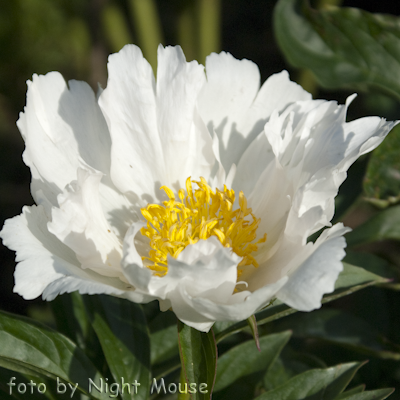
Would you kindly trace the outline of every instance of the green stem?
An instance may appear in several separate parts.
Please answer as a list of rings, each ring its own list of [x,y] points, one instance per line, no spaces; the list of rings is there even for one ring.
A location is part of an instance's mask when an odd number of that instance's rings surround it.
[[[130,5],[133,21],[136,29],[139,45],[141,48],[145,57],[151,65],[154,72],[156,72],[157,60],[157,48],[159,44],[163,42],[161,30],[161,25],[154,0],[130,0]]]
[[[182,364],[182,366],[180,376],[180,387],[182,390],[183,391],[185,387],[188,389],[188,385],[185,374],[184,369]],[[186,390],[186,393],[179,392],[177,400],[190,400],[191,398],[190,394],[188,390]]]
[[[197,395],[193,395],[194,399],[210,399],[215,384],[217,360],[217,348],[214,335],[212,329],[208,332],[202,332],[188,326],[178,320],[178,342],[181,364],[181,390],[185,388],[185,383],[189,384],[187,388],[192,390],[192,386],[196,387]],[[180,393],[178,398],[179,400],[192,398],[191,393]]]

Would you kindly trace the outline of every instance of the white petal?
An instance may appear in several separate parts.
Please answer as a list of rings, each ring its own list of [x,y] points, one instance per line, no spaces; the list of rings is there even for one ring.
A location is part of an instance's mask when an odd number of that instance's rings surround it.
[[[298,101],[311,99],[311,95],[302,89],[298,84],[291,82],[286,71],[270,76],[259,91],[259,72],[257,66],[248,60],[236,60],[230,54],[222,53],[218,55],[213,54],[207,58],[206,63],[207,78],[208,82],[199,98],[199,105],[202,117],[211,130],[216,131],[221,141],[221,157],[225,169],[229,169],[232,163],[238,163],[241,155],[248,146],[262,131],[265,124],[274,110],[281,111],[291,103]]]
[[[231,249],[224,248],[220,242],[216,237],[211,237],[206,240],[199,240],[196,244],[187,246],[180,254],[177,259],[169,257],[168,262],[168,274],[163,279],[165,287],[165,293],[172,290],[175,290],[177,286],[184,286],[185,290],[193,297],[206,297],[213,301],[220,302],[225,302],[232,294],[236,285],[237,275],[237,264],[241,261],[241,257],[237,256]],[[172,300],[172,306],[174,309],[174,303]]]
[[[76,276],[67,275],[50,283],[43,292],[43,299],[50,301],[54,299],[58,295],[77,291],[81,294],[88,294],[92,295],[97,294],[105,294],[112,295],[116,297],[124,298],[137,303],[146,303],[152,301],[153,298],[134,291],[131,286],[115,278],[105,277],[89,270],[80,270]]]
[[[341,161],[340,166],[340,170],[343,171],[347,170],[354,161],[360,156],[375,149],[384,139],[393,127],[399,123],[399,121],[390,121],[386,122],[384,119],[377,117],[364,117],[348,123],[344,126],[344,137],[346,142],[348,142],[348,146],[346,147],[344,160]]]
[[[199,105],[202,115],[206,122],[212,121],[215,128],[219,126],[224,120],[229,120],[231,123],[240,121],[256,97],[260,83],[260,76],[258,68],[256,64],[246,59],[238,60],[228,53],[222,52],[219,54],[213,53],[206,58],[206,66],[207,84],[199,95]],[[228,132],[224,135],[224,139],[229,140]],[[228,143],[224,140],[225,145]]]
[[[288,105],[298,101],[302,101],[311,100],[311,94],[305,91],[301,86],[294,82],[290,81],[288,71],[283,71],[279,73],[271,75],[264,83],[261,87],[245,118],[242,122],[239,130],[246,133],[252,138],[263,130],[264,125],[274,110],[283,111]]]
[[[336,279],[343,268],[341,261],[345,255],[346,242],[343,236],[350,229],[344,228],[342,224],[338,224],[333,227],[324,231],[320,238],[316,242],[312,253],[293,273],[289,274],[289,281],[278,291],[277,298],[288,305],[300,311],[310,311],[320,307],[323,294],[333,292]]]
[[[222,188],[225,183],[226,185],[226,172],[221,162],[220,153],[220,149],[219,140],[217,134],[214,132],[212,136],[212,148],[216,162],[216,169],[215,174],[209,181],[210,186],[214,188]]]
[[[43,293],[44,299],[51,300],[58,294],[78,289],[81,293],[105,293],[119,295],[124,295],[125,290],[129,290],[128,285],[117,279],[103,277],[90,270],[85,271],[81,269],[74,253],[47,230],[48,219],[42,206],[33,206],[24,208],[22,214],[11,219],[7,220],[0,234],[3,240],[4,245],[17,252],[16,259],[18,263],[15,273],[15,291],[26,299],[34,299]]]
[[[168,272],[164,277],[154,276],[150,270],[143,266],[137,250],[139,231],[142,224],[133,224],[127,234],[124,244],[124,254],[123,263],[125,276],[132,285],[140,291],[147,293],[160,299],[171,299],[172,293],[182,284],[194,296],[200,295],[207,292],[207,297],[220,301],[230,297],[236,285],[237,270],[236,268],[241,259],[228,248],[224,248],[217,238],[213,237],[206,240],[201,240],[196,244],[187,246],[176,259],[168,258]]]
[[[165,143],[171,141],[187,141],[193,120],[193,116],[196,99],[200,90],[205,82],[204,67],[195,61],[187,63],[184,55],[180,46],[172,47],[168,45],[165,49],[161,44],[158,48],[157,89],[157,119],[161,140]]]
[[[277,250],[284,234],[288,216],[292,205],[292,187],[291,182],[284,169],[275,160],[269,164],[267,168],[254,178],[258,178],[255,185],[253,184],[252,192],[247,196],[248,202],[248,206],[251,207],[256,217],[261,219],[257,232],[257,240],[261,239],[267,233],[267,242],[259,246],[259,250],[255,255],[256,259],[259,264],[272,257]]]
[[[238,164],[233,188],[236,192],[242,190],[247,198],[254,190],[256,185],[256,184],[260,177],[267,169],[272,164],[275,159],[271,146],[263,130],[251,143],[242,155]],[[267,181],[263,184],[266,185]]]
[[[137,195],[136,201],[143,206],[148,202],[152,202],[159,197],[159,187],[166,181],[164,157],[161,143],[157,128],[157,119],[155,89],[155,82],[151,66],[144,58],[139,48],[133,45],[127,45],[120,52],[109,57],[108,69],[109,75],[107,87],[100,95],[99,103],[107,122],[113,143],[111,151],[111,176],[114,183],[123,193],[131,192]]]
[[[202,118],[211,132],[215,131],[218,135],[220,142],[220,151],[222,163],[227,171],[230,169],[232,163],[237,163],[240,154],[243,150],[241,144],[241,140],[244,134],[237,131],[237,124],[244,119],[247,111],[256,97],[260,83],[260,75],[257,65],[248,60],[238,60],[228,53],[223,52],[219,54],[212,53],[206,60],[206,68],[207,82],[199,96],[198,103],[200,114]]]
[[[142,222],[138,222],[132,224],[128,230],[124,239],[123,248],[123,258],[121,264],[123,268],[123,273],[126,278],[135,288],[143,293],[148,293],[148,287],[153,277],[152,271],[144,266],[140,255],[138,249],[143,246],[143,235],[141,235],[140,230],[146,224]],[[143,256],[147,256],[150,249],[150,245],[147,251],[147,255],[145,249]]]
[[[78,169],[78,179],[66,188],[65,192],[58,197],[59,207],[52,207],[52,221],[48,225],[49,231],[74,251],[83,268],[90,268],[104,275],[118,277],[122,276],[120,265],[122,253],[122,244],[111,230],[105,218],[99,199],[99,184],[102,176],[100,172]]]
[[[160,45],[158,49],[157,94],[157,117],[158,129],[163,147],[167,180],[164,184],[173,185],[178,189],[183,187],[188,176],[192,176],[197,179],[203,175],[208,181],[215,159],[212,149],[212,139],[206,127],[198,114],[195,106],[198,94],[205,83],[204,67],[195,61],[187,63],[182,50],[179,46],[173,47],[169,46],[165,48]]]
[[[351,123],[345,123],[347,107],[352,99],[351,96],[345,106],[338,106],[335,102],[319,101],[305,101],[292,104],[281,114],[274,112],[264,128],[265,135],[279,163],[285,170],[286,178],[290,180],[291,184],[281,189],[292,198],[292,207],[286,228],[288,234],[303,232],[303,240],[307,239],[305,234],[311,234],[328,225],[334,214],[334,198],[337,194],[339,186],[345,178],[347,169],[360,154],[371,149],[378,144],[392,127],[394,123],[386,123],[378,118],[372,117],[355,121]],[[308,218],[310,226],[306,231],[301,231],[300,226],[305,226],[300,220],[302,215],[310,210],[319,207],[323,213],[317,212],[308,215],[314,215],[314,220]],[[237,174],[240,176],[241,168]]]
[[[68,88],[63,78],[59,73],[52,72],[44,76],[33,75],[33,82],[28,81],[27,104],[17,124],[26,143],[26,149],[24,153],[24,161],[31,168],[33,177],[32,186],[32,193],[34,197],[37,190],[41,189],[54,205],[56,196],[68,183],[76,178],[76,171],[79,165],[83,161],[89,165],[107,174],[110,168],[110,149],[111,143],[107,127],[92,90],[85,82],[71,81]]]
[[[167,300],[168,308],[171,307],[179,319],[186,324],[202,331],[208,331],[216,320],[241,320],[247,318],[264,305],[268,303],[286,281],[286,277],[253,293],[247,291],[234,294],[237,277],[237,265],[241,258],[222,245],[214,236],[189,246],[179,255],[178,259],[168,258],[168,273],[163,277],[153,276],[150,270],[139,265],[140,257],[136,250],[126,244],[124,262],[124,272],[129,281],[137,288],[140,293],[145,292],[161,300]],[[133,243],[135,237],[141,226],[138,224],[130,230],[129,243]]]
[[[268,303],[275,296],[278,291],[287,281],[287,277],[283,277],[281,280],[258,290],[253,293],[247,292],[241,292],[231,296],[228,303],[224,304],[214,302],[209,298],[201,296],[193,297],[186,291],[184,286],[179,286],[179,293],[175,292],[176,298],[175,298],[177,306],[173,307],[174,312],[181,321],[190,326],[202,331],[208,331],[212,322],[219,321],[240,321],[248,318]],[[211,322],[206,323],[207,320]]]

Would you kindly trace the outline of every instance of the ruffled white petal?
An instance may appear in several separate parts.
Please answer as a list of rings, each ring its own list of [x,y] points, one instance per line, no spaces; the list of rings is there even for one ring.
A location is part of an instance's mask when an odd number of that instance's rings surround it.
[[[289,270],[289,281],[277,292],[277,298],[283,302],[296,309],[302,311],[310,311],[320,307],[323,294],[334,292],[335,283],[339,274],[343,269],[341,261],[345,255],[346,242],[343,235],[351,229],[344,228],[342,224],[338,224],[333,227],[324,231],[313,247],[314,247],[312,254],[298,267],[293,272]]]
[[[180,254],[177,259],[168,258],[168,274],[164,277],[149,285],[149,290],[161,298],[167,297],[171,299],[172,306],[173,308],[177,306],[171,298],[170,293],[176,290],[178,286],[184,287],[187,292],[194,297],[206,297],[215,302],[223,302],[231,296],[235,288],[237,276],[237,265],[242,259],[234,253],[229,248],[224,248],[216,237],[212,237],[207,240],[200,240],[196,244],[187,246]]]
[[[30,167],[32,175],[31,191],[36,203],[44,206],[48,215],[52,206],[57,206],[57,197],[70,182],[77,179],[77,170],[79,166],[85,164],[105,174],[100,189],[102,206],[108,220],[116,233],[124,230],[123,236],[127,228],[123,228],[126,222],[130,225],[136,210],[132,210],[132,205],[122,194],[118,193],[109,178],[110,164],[111,140],[105,120],[97,103],[97,99],[89,86],[85,82],[69,81],[69,89],[60,73],[53,72],[43,76],[34,75],[32,82],[28,81],[27,104],[17,124],[25,141],[26,147],[23,157],[26,164]]]
[[[211,132],[215,130],[220,140],[220,148],[222,163],[227,171],[233,163],[237,164],[242,153],[262,130],[270,115],[274,110],[283,111],[288,104],[301,100],[308,100],[312,97],[298,85],[290,81],[286,71],[271,76],[259,90],[260,78],[258,67],[249,60],[237,60],[228,53],[223,52],[219,54],[214,53],[207,57],[206,62],[207,83],[199,97],[199,105],[200,113]]]
[[[184,288],[180,288],[182,302],[180,304],[182,310],[178,318],[188,325],[202,331],[208,331],[209,329],[204,329],[201,322],[198,324],[194,317],[190,315],[190,310],[194,310],[204,318],[208,318],[210,322],[214,322],[218,320],[223,321],[240,321],[248,318],[264,306],[268,304],[271,299],[275,297],[278,291],[287,281],[288,277],[283,278],[252,293],[247,291],[242,292],[232,295],[227,304],[216,303],[205,297],[191,297],[189,293],[185,292]]]
[[[207,240],[201,240],[194,245],[187,246],[180,254],[177,259],[168,258],[168,274],[162,277],[153,275],[151,270],[143,266],[138,251],[140,236],[139,231],[142,225],[138,223],[132,225],[127,233],[124,243],[124,257],[122,263],[124,267],[124,273],[129,282],[140,291],[144,291],[157,298],[164,299],[170,298],[170,293],[176,290],[177,286],[184,284],[193,295],[198,295],[206,291],[211,298],[220,299],[231,295],[236,285],[237,265],[241,258],[224,246],[214,237]]]
[[[105,293],[123,296],[129,294],[129,285],[115,278],[106,278],[90,270],[82,270],[78,261],[73,251],[62,243],[52,234],[47,229],[48,219],[42,206],[24,207],[22,214],[11,219],[7,220],[0,234],[4,245],[17,252],[16,257],[17,265],[15,273],[15,284],[14,291],[27,299],[33,299],[43,294],[44,299],[51,300],[59,294],[76,290],[83,294]]]
[[[207,240],[201,240],[194,245],[190,245],[179,255],[178,259],[168,258],[168,274],[163,277],[153,276],[150,270],[139,265],[140,257],[135,247],[134,238],[139,230],[141,225],[131,226],[130,232],[125,243],[124,272],[130,283],[136,287],[139,293],[145,292],[165,302],[171,307],[178,318],[186,324],[202,331],[208,331],[216,320],[241,320],[247,318],[269,301],[286,282],[286,277],[253,293],[246,291],[234,294],[237,277],[237,264],[241,259],[225,247],[214,237]]]
[[[58,196],[59,207],[52,208],[52,220],[48,225],[48,229],[61,241],[74,251],[83,268],[89,268],[103,275],[114,277],[122,277],[120,265],[122,254],[122,244],[116,235],[112,232],[103,212],[99,197],[99,186],[102,174],[93,170],[78,169],[78,180],[71,183],[62,194]]]

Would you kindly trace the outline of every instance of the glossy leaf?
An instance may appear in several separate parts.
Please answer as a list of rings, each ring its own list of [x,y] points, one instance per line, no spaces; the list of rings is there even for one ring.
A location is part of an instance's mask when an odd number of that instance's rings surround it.
[[[346,387],[353,377],[356,372],[362,364],[360,363],[347,363],[324,369],[320,369],[310,370],[298,375],[291,379],[283,385],[256,398],[258,400],[318,400],[334,400]]]
[[[89,395],[89,378],[99,387],[102,378],[100,374],[80,348],[68,338],[49,328],[32,320],[4,312],[0,312],[0,366],[14,371],[39,377],[44,376],[54,379],[58,378],[70,385],[74,386],[78,383],[78,389]],[[107,394],[93,390],[90,394],[92,398],[101,399],[108,398]]]
[[[378,283],[385,282],[387,279],[363,268],[353,265],[347,263],[343,263],[344,269],[340,274],[335,284],[335,290],[345,289],[353,287],[357,285],[362,285],[366,283],[373,282]],[[328,297],[332,295],[328,295]]]
[[[73,341],[82,349],[92,362],[103,374],[107,367],[105,358],[99,342],[91,324],[85,307],[84,300],[86,296],[82,296],[78,291],[57,296],[50,304],[56,322],[57,330],[67,336]],[[65,317],[67,314],[68,318]]]
[[[140,305],[121,299],[109,296],[87,296],[85,301],[90,311],[92,325],[100,341],[107,362],[115,382],[120,384],[121,390],[124,383],[128,383],[129,391],[127,387],[121,395],[123,399],[147,399],[150,379],[150,343],[146,321],[143,311]]]
[[[230,385],[238,379],[242,377],[247,376],[260,371],[266,371],[276,359],[283,348],[288,341],[291,335],[290,331],[264,336],[259,339],[260,343],[261,351],[258,351],[253,341],[248,341],[234,347],[221,356],[218,361],[216,382],[215,387],[216,392]]]
[[[361,225],[346,235],[347,246],[355,246],[388,239],[396,240],[400,240],[400,205],[397,205],[385,210],[377,214]]]
[[[86,312],[82,296],[77,292],[70,293],[67,293],[56,297],[50,304],[55,318],[58,331],[66,335],[83,349],[86,349],[86,343],[90,325]],[[68,314],[68,318],[64,317]]]
[[[164,377],[177,369],[181,366],[180,362],[178,341],[176,316],[172,311],[168,311],[160,313],[159,310],[157,316],[153,318],[149,324],[150,334],[150,341],[152,373],[153,377],[157,379]]]
[[[360,91],[370,87],[382,89],[400,99],[400,23],[398,17],[387,15],[372,14],[359,9],[330,7],[318,11],[311,8],[307,0],[280,0],[275,8],[274,17],[274,28],[276,37],[280,47],[289,62],[294,66],[302,68],[309,68],[314,74],[321,85],[328,88],[349,87]]]
[[[395,271],[391,268],[389,263],[384,259],[374,254],[369,253],[359,252],[347,251],[344,260],[345,262],[354,266],[358,266],[374,274],[388,279],[392,279],[396,277]]]
[[[336,400],[340,400],[345,399],[356,394],[362,393],[365,389],[365,385],[360,385],[341,393],[336,399]]]
[[[176,317],[172,312],[168,311],[157,314],[159,315],[149,324],[151,349],[151,364],[159,364],[175,356],[179,357],[178,338],[176,330]]]
[[[365,391],[361,393],[353,394],[346,397],[341,397],[338,399],[343,400],[343,399],[350,400],[383,400],[390,396],[393,393],[394,389],[388,388],[386,389],[381,389],[370,391]]]
[[[44,377],[39,378],[35,377],[29,378],[14,371],[11,371],[0,367],[0,397],[2,400],[13,399],[23,400],[27,398],[34,400],[43,400],[43,398],[55,400],[55,397],[51,394],[49,389],[48,380]],[[42,394],[37,390],[37,383],[43,383],[46,385],[45,392]],[[20,393],[19,394],[18,387],[19,384],[25,384],[21,388],[21,392],[25,389],[25,393]],[[9,386],[13,383],[16,386]],[[43,391],[43,384],[40,389]],[[34,387],[33,383],[36,383]]]
[[[328,294],[322,299],[322,303],[326,303],[355,292],[364,288],[378,283],[382,283],[387,281],[386,279],[363,269],[349,264],[343,263],[344,268],[335,284],[335,292]],[[287,316],[296,312],[297,310],[291,308],[285,304],[275,301],[274,303],[263,310],[255,314],[257,319],[258,326],[260,326],[267,323]],[[228,336],[247,328],[247,321],[241,321],[241,322],[230,324],[225,328],[219,331],[216,335],[217,342],[219,342]]]
[[[324,361],[311,354],[302,352],[298,352],[289,345],[287,345],[265,374],[263,379],[264,389],[268,391],[272,390],[284,384],[293,377],[311,369],[322,368],[326,368],[327,366]]]
[[[372,154],[369,160],[367,169],[363,185],[364,191],[368,201],[377,206],[383,208],[400,201],[400,159],[399,155],[400,151],[400,126],[398,125],[392,130],[383,142]]]
[[[190,393],[192,385],[196,384],[196,391],[190,394],[191,400],[206,399],[211,399],[215,381],[217,361],[217,347],[212,329],[207,333],[201,332],[178,321],[178,330],[179,348],[184,377],[187,384],[187,388]],[[180,390],[185,391],[184,386]]]
[[[376,328],[363,319],[351,314],[335,309],[322,309],[317,310],[312,313],[300,314],[291,317],[287,320],[283,320],[278,323],[276,329],[280,330],[283,329],[292,328],[294,337],[321,339],[328,342],[354,349],[357,351],[385,359],[400,360],[400,354],[398,350],[387,345],[382,344],[382,335]]]

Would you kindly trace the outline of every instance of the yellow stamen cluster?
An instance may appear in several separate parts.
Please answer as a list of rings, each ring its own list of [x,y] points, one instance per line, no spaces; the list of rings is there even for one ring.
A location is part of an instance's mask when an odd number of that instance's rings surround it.
[[[239,209],[232,210],[235,199],[234,190],[225,187],[223,191],[218,189],[214,192],[203,177],[198,181],[192,181],[190,177],[186,180],[186,186],[187,196],[182,188],[178,193],[180,201],[176,201],[174,192],[169,188],[163,185],[160,189],[164,190],[169,198],[163,205],[150,204],[140,210],[147,221],[147,226],[141,229],[142,234],[150,239],[150,246],[149,257],[142,257],[145,265],[157,275],[162,276],[168,272],[167,259],[168,254],[176,259],[187,245],[193,244],[201,239],[205,239],[215,235],[225,247],[230,247],[242,260],[238,266],[238,277],[241,273],[241,267],[252,264],[254,267],[258,267],[256,260],[249,254],[257,250],[258,244],[266,241],[266,235],[255,243],[251,243],[256,239],[256,231],[261,221],[254,216],[251,208],[247,208],[247,201],[242,191],[239,195]],[[198,188],[193,191],[191,183],[196,183]],[[245,218],[251,215],[252,221]]]

